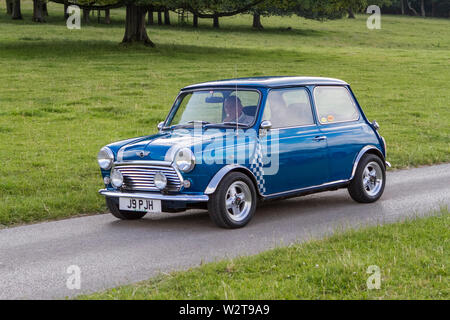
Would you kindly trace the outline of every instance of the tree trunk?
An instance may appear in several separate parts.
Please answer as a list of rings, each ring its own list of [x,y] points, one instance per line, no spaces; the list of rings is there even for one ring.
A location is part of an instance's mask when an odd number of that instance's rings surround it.
[[[13,3],[12,19],[15,20],[19,20],[23,19],[22,16],[21,11],[20,0],[14,0]]]
[[[419,15],[416,10],[412,7],[410,2],[409,0],[405,0],[407,1],[408,8],[414,13],[414,15],[418,16]]]
[[[435,1],[432,1],[431,4],[432,5],[431,10],[431,16],[434,17],[435,17],[435,13],[436,5]]]
[[[69,7],[68,2],[69,1],[64,1],[64,20],[67,20],[69,18],[69,14],[67,13],[68,5]]]
[[[214,16],[213,21],[213,26],[214,28],[218,28],[220,27],[219,22],[219,18],[218,16]]]
[[[198,27],[198,15],[194,14],[193,17],[193,27],[196,28]]]
[[[148,46],[154,46],[154,44],[149,38],[146,31],[145,16],[146,16],[147,8],[139,6],[132,4],[127,4],[126,11],[125,33],[123,38],[122,43],[126,43],[141,42]]]
[[[424,0],[421,0],[421,13],[422,17],[425,17],[426,16]]]
[[[13,0],[6,0],[6,11],[8,15],[12,15],[13,9]]]
[[[110,13],[110,9],[105,9],[105,24],[111,24]]]
[[[86,23],[90,22],[90,9],[83,9],[83,22]]]
[[[165,25],[171,25],[170,18],[170,11],[167,9],[165,9],[164,12],[164,21]]]
[[[45,2],[42,3],[42,8],[44,17],[48,16],[48,12],[47,3]]]
[[[153,25],[154,23],[154,11],[152,10],[148,10],[148,25]]]
[[[257,13],[253,14],[253,22],[252,27],[258,29],[263,29],[262,23],[261,22],[261,18],[260,14],[255,14]]]
[[[404,15],[405,13],[405,11],[404,0],[400,0],[401,8],[401,14]]]
[[[40,0],[33,0],[33,14],[32,21],[42,23],[40,22],[45,22],[44,16],[43,5],[42,1]]]
[[[355,19],[355,15],[352,8],[350,6],[347,10],[348,14],[348,18],[351,19]]]
[[[97,13],[97,23],[99,23],[100,25],[101,19],[101,12],[98,8]]]
[[[163,24],[162,19],[162,12],[160,11],[158,11],[158,25],[162,25]]]

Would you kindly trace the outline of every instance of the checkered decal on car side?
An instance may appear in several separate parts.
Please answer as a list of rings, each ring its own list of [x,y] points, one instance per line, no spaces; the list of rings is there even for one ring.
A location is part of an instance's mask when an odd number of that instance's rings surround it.
[[[255,147],[255,153],[254,151],[253,157],[250,163],[250,168],[253,173],[255,177],[257,182],[258,188],[261,194],[265,194],[266,190],[265,185],[264,175],[263,160],[263,156],[261,144],[257,141]]]

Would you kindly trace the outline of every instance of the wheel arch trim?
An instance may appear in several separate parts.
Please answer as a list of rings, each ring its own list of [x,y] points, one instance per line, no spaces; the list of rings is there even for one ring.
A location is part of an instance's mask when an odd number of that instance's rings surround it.
[[[256,179],[251,171],[247,167],[237,164],[230,164],[221,168],[213,177],[210,181],[204,192],[205,195],[213,194],[216,190],[220,183],[223,179],[229,172],[234,171],[242,172],[248,176],[249,176],[253,183],[258,194],[259,195],[261,195],[258,188],[257,189],[257,184]]]
[[[373,145],[367,145],[360,150],[354,161],[354,162],[351,175],[352,176],[348,179],[351,180],[355,177],[356,170],[361,159],[365,154],[370,153],[374,153],[380,157],[385,164],[385,165],[390,167],[390,163],[386,162],[383,154],[380,149]]]

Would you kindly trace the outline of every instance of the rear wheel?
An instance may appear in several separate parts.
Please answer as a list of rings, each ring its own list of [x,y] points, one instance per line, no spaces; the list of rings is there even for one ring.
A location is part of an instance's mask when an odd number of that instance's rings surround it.
[[[242,173],[238,172],[231,172],[222,180],[216,191],[212,194],[208,203],[208,211],[213,222],[220,227],[227,228],[239,228],[245,226],[253,217],[256,207],[257,201],[256,190],[252,181],[249,177]]]
[[[127,211],[119,210],[118,202],[113,199],[109,198],[106,198],[106,204],[112,215],[119,219],[124,220],[136,220],[141,218],[145,216],[147,212],[139,212]]]
[[[355,201],[363,203],[368,203],[377,201],[380,198],[384,191],[386,178],[385,175],[385,166],[381,158],[373,154],[366,154],[361,159],[359,163],[354,176],[348,187],[349,194]]]

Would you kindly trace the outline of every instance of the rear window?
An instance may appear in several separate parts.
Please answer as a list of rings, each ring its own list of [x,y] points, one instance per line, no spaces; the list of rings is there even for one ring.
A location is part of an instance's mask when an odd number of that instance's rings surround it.
[[[359,113],[354,101],[346,87],[331,87],[319,86],[314,89],[314,95],[317,112],[320,123],[325,124],[348,121],[359,120]]]

